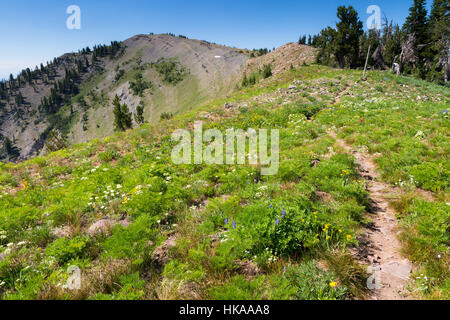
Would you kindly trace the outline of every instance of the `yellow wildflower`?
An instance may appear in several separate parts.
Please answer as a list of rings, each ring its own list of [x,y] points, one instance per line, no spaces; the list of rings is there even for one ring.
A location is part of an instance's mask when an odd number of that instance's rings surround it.
[[[335,286],[336,288],[337,284],[336,282],[332,282],[328,285],[330,285],[330,287],[334,288]]]

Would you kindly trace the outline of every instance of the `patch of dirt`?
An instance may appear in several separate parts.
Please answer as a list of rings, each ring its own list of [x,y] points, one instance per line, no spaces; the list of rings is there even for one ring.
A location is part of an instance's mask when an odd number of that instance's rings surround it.
[[[372,220],[373,224],[366,229],[366,233],[359,239],[360,246],[351,250],[355,258],[376,268],[380,268],[380,272],[381,288],[373,290],[369,298],[373,300],[407,300],[412,298],[406,288],[412,268],[412,263],[401,254],[402,246],[397,237],[399,233],[397,221],[395,216],[396,212],[389,206],[389,199],[396,193],[394,188],[380,181],[377,171],[377,167],[370,155],[355,150],[344,141],[338,138],[335,132],[330,132],[330,134],[345,151],[352,154],[360,168],[361,175],[367,180],[367,189],[370,194],[370,199],[372,203]]]
[[[347,93],[352,87],[353,86],[349,85],[335,97],[334,104],[339,104],[340,102],[341,97]]]

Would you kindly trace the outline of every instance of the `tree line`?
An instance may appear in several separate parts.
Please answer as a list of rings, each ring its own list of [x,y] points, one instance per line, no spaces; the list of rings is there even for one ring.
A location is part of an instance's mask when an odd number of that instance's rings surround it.
[[[338,21],[335,28],[329,26],[316,35],[307,37],[304,35],[300,37],[299,44],[308,44],[319,49],[317,63],[343,68],[363,68],[370,47],[369,63],[373,68],[384,69],[392,68],[399,73],[413,75],[419,78],[442,84],[448,82],[450,62],[450,5],[448,0],[434,0],[429,15],[426,6],[426,0],[414,0],[405,23],[401,27],[385,17],[381,29],[372,29],[365,31],[356,11],[352,6],[347,7],[343,6],[338,7],[337,12]]]

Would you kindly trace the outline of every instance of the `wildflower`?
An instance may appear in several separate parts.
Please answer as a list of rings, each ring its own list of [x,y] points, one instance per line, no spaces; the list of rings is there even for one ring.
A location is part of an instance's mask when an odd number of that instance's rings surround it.
[[[283,219],[286,215],[286,211],[284,208],[282,211],[282,217]]]
[[[336,282],[332,282],[328,285],[332,288],[333,288],[337,286],[337,283]]]
[[[350,235],[348,235],[346,236],[347,240],[348,241],[352,240],[352,236]]]
[[[128,202],[128,198],[125,196],[122,202],[122,204],[126,204]]]
[[[276,224],[277,225],[279,225],[280,221],[279,217],[278,219],[277,217]]]
[[[236,229],[237,225],[235,221],[233,223],[233,229]]]
[[[228,225],[229,221],[229,220],[227,217],[225,220],[225,225]]]

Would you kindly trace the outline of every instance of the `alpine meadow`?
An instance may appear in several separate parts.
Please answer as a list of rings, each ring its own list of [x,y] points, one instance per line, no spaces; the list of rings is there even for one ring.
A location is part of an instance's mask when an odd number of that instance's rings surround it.
[[[272,49],[273,33],[261,36],[270,48],[252,49],[233,47],[170,33],[143,33],[104,45],[91,45],[28,68],[25,59],[20,68],[0,82],[0,300],[138,300],[253,301],[251,308],[242,306],[245,314],[268,315],[269,307],[260,301],[281,300],[450,300],[450,116],[450,2],[446,0],[408,0],[399,2],[401,21],[391,20],[389,3],[371,6],[373,25],[366,26],[367,11],[359,4],[340,6],[332,5],[333,16],[317,20],[323,22],[313,35],[296,27],[296,39]],[[94,25],[81,1],[68,9],[67,32],[83,34]],[[213,318],[217,313],[211,305],[182,302],[176,312],[179,317],[190,314]],[[232,22],[221,31],[237,37],[240,31]],[[241,4],[248,19],[257,14]],[[6,28],[20,38],[21,28]],[[186,34],[200,32],[186,25]],[[34,50],[33,42],[19,50]],[[263,1],[261,8],[277,7]],[[7,66],[7,58],[0,58],[0,65]],[[160,25],[176,24],[175,18]],[[40,36],[39,28],[28,31]]]

